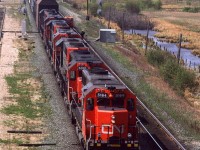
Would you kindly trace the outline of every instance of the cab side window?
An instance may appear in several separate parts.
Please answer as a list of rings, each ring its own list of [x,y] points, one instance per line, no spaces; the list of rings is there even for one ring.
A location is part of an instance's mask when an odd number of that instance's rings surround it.
[[[94,108],[94,99],[90,98],[88,98],[87,101],[86,105],[86,109],[89,111],[92,111]]]
[[[130,111],[134,111],[134,103],[133,99],[128,99],[127,104],[127,110]]]
[[[71,80],[75,80],[76,78],[76,72],[75,71],[71,71],[70,74],[70,78]]]

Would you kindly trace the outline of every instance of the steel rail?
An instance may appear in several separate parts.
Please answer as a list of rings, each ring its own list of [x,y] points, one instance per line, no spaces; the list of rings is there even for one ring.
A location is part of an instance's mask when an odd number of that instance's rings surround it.
[[[168,136],[172,138],[177,145],[181,150],[186,150],[181,144],[169,131],[156,117],[145,105],[145,104],[141,102],[141,101],[137,96],[137,100],[139,103],[150,115],[157,123],[166,133]],[[121,79],[108,65],[100,56],[95,50],[88,42],[84,40],[84,42],[86,42],[91,50],[98,56],[101,60],[102,61],[106,64],[109,69],[110,69],[111,73],[113,73],[119,81],[123,83],[127,88],[128,89],[134,94],[134,92],[128,87],[127,86]],[[155,141],[156,141],[154,137],[152,136],[150,132],[147,132],[154,142]],[[160,145],[156,142],[155,142],[158,147],[160,148]],[[137,117],[138,121],[140,120]]]
[[[144,125],[142,123],[139,119],[140,118],[136,117],[137,120],[145,131],[148,133],[151,138],[156,144],[160,149],[160,150],[164,150],[163,149],[159,144],[154,138]]]
[[[108,65],[100,56],[94,49],[91,45],[87,43],[90,49],[99,57],[102,62],[104,62],[111,72],[113,75],[114,73],[114,77],[115,75],[117,79],[124,84],[127,88],[128,89],[134,94],[134,92],[128,87],[127,86],[119,77]],[[148,134],[151,138],[156,144],[160,149],[161,150],[163,150],[156,140],[151,134],[144,126],[138,118],[137,119],[145,130],[146,130]],[[84,41],[86,42],[85,39]]]
[[[137,99],[140,104],[148,113],[149,115],[150,113],[150,115],[157,123],[166,133],[169,137],[173,139],[173,140],[181,150],[186,150],[181,144],[171,133],[157,118],[156,117],[144,104],[145,103],[142,103],[140,99],[137,97]]]
[[[150,115],[154,120],[155,118],[155,120],[160,127],[165,131],[167,135],[173,139],[173,140],[181,150],[186,150],[181,144],[169,131],[156,117],[145,105],[145,104],[141,102],[141,101],[137,96],[137,99],[139,103]],[[127,87],[127,89],[129,89],[134,95],[134,93],[121,79],[110,67],[102,58],[95,50],[95,48],[93,48],[84,38],[83,41],[88,44],[86,45],[99,57],[101,61],[105,63],[105,64],[117,79]],[[156,141],[154,137],[152,136],[150,132],[147,132],[154,142],[155,141]],[[73,28],[74,32],[75,30],[79,35],[80,33],[76,30],[78,29]],[[155,142],[158,147],[161,148],[159,144],[156,142]],[[64,15],[60,12],[59,12],[62,16],[66,16]],[[141,123],[138,118],[137,118],[140,123]],[[144,126],[143,123],[142,126]],[[147,130],[146,127],[145,129]]]

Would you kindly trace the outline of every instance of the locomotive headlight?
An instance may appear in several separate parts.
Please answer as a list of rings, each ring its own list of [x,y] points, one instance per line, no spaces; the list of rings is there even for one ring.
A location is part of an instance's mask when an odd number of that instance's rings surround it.
[[[130,133],[129,132],[127,136],[130,140],[132,138],[132,134]]]
[[[111,121],[114,125],[115,121],[115,115],[112,115],[111,117]]]
[[[101,137],[101,133],[98,133],[97,137],[98,136],[99,139]]]
[[[112,115],[111,118],[113,120],[115,120],[115,115]]]

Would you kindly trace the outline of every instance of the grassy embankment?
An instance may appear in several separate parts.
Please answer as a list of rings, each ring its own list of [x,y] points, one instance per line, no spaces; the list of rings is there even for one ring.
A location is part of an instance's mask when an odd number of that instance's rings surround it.
[[[141,77],[135,82],[130,82],[130,78],[122,77],[124,81],[137,95],[158,117],[161,120],[168,126],[171,130],[179,132],[179,134],[192,137],[198,141],[200,138],[199,133],[200,123],[199,118],[194,115],[192,110],[189,109],[189,107],[185,108],[184,105],[177,105],[178,102],[185,103],[184,98],[180,101],[173,98],[169,95],[166,94],[166,91],[159,90],[150,84],[146,82],[145,78],[148,78],[151,74],[151,76],[155,76],[151,72],[147,72],[143,71],[142,67],[137,68],[133,61],[130,55],[127,60],[127,54],[125,58],[124,53],[117,48],[119,46],[116,44],[104,44],[97,42],[95,44],[98,49],[103,50],[109,55],[116,61],[122,63],[123,67],[129,70],[132,74],[136,74]],[[88,36],[88,39],[93,39],[94,37],[98,37],[98,32],[100,28],[100,22],[97,21],[96,18],[92,18],[89,22],[83,21],[77,25],[80,30],[85,30]],[[143,40],[143,38],[136,36],[127,36],[127,39],[134,38],[132,42],[138,49],[142,49],[142,44],[141,40]],[[138,59],[143,56],[138,55]],[[178,128],[181,127],[180,129],[176,129],[178,124]],[[144,50],[142,50],[143,54]]]
[[[14,73],[7,76],[5,78],[9,88],[10,97],[5,98],[9,100],[9,104],[5,105],[3,109],[1,109],[1,113],[9,116],[9,120],[4,120],[4,125],[8,127],[12,130],[12,129],[16,130],[35,131],[35,130],[44,131],[43,121],[43,117],[51,112],[49,107],[46,102],[47,98],[47,94],[45,92],[42,81],[39,75],[37,69],[32,65],[31,58],[34,54],[34,41],[30,39],[26,40],[22,38],[14,39],[15,46],[19,51],[18,57],[20,58],[15,62],[14,67]],[[17,135],[13,135],[6,139],[0,139],[0,143],[5,144],[11,144],[30,143],[42,140],[46,136],[42,134],[34,138],[34,135]],[[16,13],[17,11],[16,7],[11,7],[7,12],[10,16],[18,21],[24,18],[27,20],[23,15]],[[30,28],[30,23],[28,23],[28,28]]]

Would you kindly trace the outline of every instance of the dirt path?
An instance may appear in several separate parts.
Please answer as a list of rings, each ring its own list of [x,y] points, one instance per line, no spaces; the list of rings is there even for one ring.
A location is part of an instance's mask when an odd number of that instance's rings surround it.
[[[14,62],[18,60],[18,49],[13,47],[15,46],[14,45],[13,40],[17,38],[14,33],[4,33],[4,35],[2,39],[2,45],[0,61],[0,92],[0,109],[9,104],[10,104],[9,97],[10,95],[8,91],[8,87],[6,82],[5,80],[5,76],[10,74],[13,73],[14,65],[16,63]],[[16,20],[8,16],[8,14],[6,14],[5,17],[5,23],[3,29],[4,30],[20,30],[20,26],[19,21]],[[0,139],[8,139],[9,137],[10,136],[6,133],[9,128],[10,127],[5,126],[4,120],[9,120],[9,117],[2,113],[0,113]],[[5,149],[6,147],[0,143],[0,149]]]

